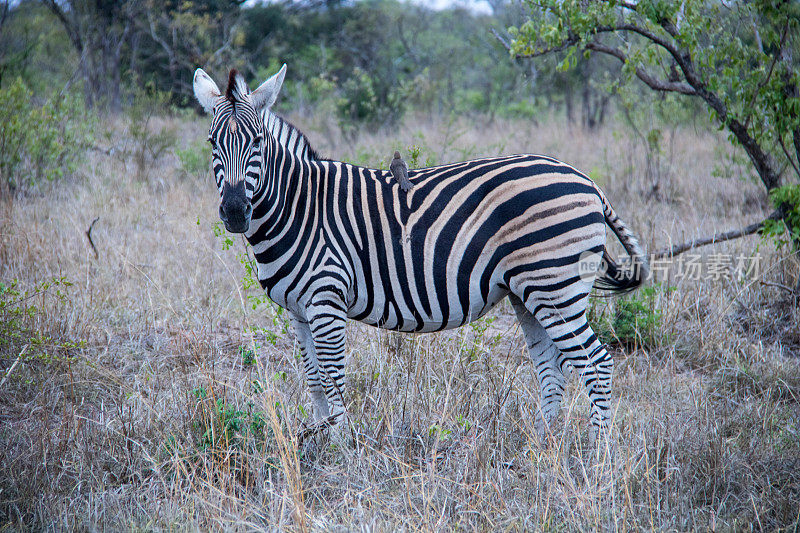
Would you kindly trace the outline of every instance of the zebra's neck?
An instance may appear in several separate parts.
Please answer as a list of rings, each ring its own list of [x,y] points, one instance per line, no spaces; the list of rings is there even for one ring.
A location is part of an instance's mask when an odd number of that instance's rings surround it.
[[[282,235],[282,231],[298,211],[304,211],[312,202],[320,158],[303,133],[284,119],[266,110],[263,117],[264,131],[264,141],[262,171],[258,186],[253,196],[253,217],[249,234],[263,240],[268,243]]]
[[[302,161],[315,161],[321,159],[316,151],[311,146],[309,141],[305,135],[291,123],[275,114],[267,110],[264,117],[263,123],[267,134],[272,136],[284,149],[293,154]]]

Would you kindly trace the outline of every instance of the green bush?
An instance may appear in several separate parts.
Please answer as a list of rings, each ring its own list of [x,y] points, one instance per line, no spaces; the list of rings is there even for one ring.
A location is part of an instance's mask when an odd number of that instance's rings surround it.
[[[24,387],[34,385],[38,381],[42,371],[73,361],[76,354],[84,345],[84,341],[66,338],[60,329],[61,325],[52,320],[64,309],[69,308],[73,305],[69,295],[72,284],[62,276],[37,283],[28,290],[22,289],[17,280],[0,281],[0,372],[1,382],[17,383]]]
[[[197,140],[190,144],[184,149],[176,149],[175,153],[180,162],[183,173],[188,176],[202,176],[208,172],[210,167],[210,150],[207,142],[201,140]]]
[[[654,347],[664,340],[661,330],[662,320],[662,312],[657,306],[659,293],[673,291],[673,287],[662,287],[659,283],[652,286],[644,287],[626,297],[616,300],[612,314],[600,311],[593,305],[589,311],[589,320],[601,340],[606,343],[627,346]]]
[[[81,105],[73,97],[56,95],[42,105],[35,104],[32,91],[18,78],[0,91],[0,193],[12,192],[18,189],[33,186],[43,181],[52,181],[74,172],[79,156],[90,142],[91,119],[82,110]]]
[[[783,220],[767,220],[764,225],[763,234],[773,239],[779,248],[787,246],[793,242],[796,249],[800,243],[800,185],[794,184],[792,185],[787,185],[773,189],[770,193],[770,198],[775,208],[783,208],[785,214]]]
[[[371,78],[367,73],[357,68],[352,75],[344,84],[342,88],[342,95],[337,103],[337,113],[342,130],[351,132],[360,123],[376,121],[379,111],[377,99]]]
[[[147,83],[144,88],[137,89],[132,104],[125,110],[128,120],[128,132],[132,141],[130,149],[124,151],[123,155],[132,158],[136,165],[138,178],[144,178],[147,170],[163,156],[173,149],[177,141],[176,127],[169,125],[159,124],[157,118],[170,112],[170,94],[166,92],[157,90],[152,83]]]
[[[612,321],[614,335],[623,344],[631,344],[649,346],[656,344],[657,338],[657,332],[661,323],[662,314],[660,310],[656,309],[657,287],[650,287],[640,288],[638,294],[617,301],[617,309]]]
[[[343,132],[347,135],[351,135],[362,125],[372,129],[388,124],[392,124],[401,118],[405,109],[405,90],[400,87],[386,91],[381,99],[378,90],[378,83],[365,71],[359,68],[355,68],[352,74],[342,86],[341,95],[336,105],[339,124]]]
[[[534,120],[545,112],[546,108],[546,103],[531,99],[501,105],[498,110],[498,114],[504,118],[521,119]]]

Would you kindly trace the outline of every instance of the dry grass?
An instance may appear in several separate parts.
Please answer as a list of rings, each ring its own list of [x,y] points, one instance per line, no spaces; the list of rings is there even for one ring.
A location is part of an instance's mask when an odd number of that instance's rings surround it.
[[[310,405],[292,335],[280,314],[265,304],[253,309],[242,286],[241,241],[226,250],[213,230],[218,198],[209,177],[184,176],[171,156],[153,166],[146,180],[131,179],[135,163],[90,152],[78,178],[3,205],[0,221],[0,280],[28,291],[56,277],[68,280],[14,306],[23,316],[4,308],[0,365],[0,477],[0,521],[7,529],[262,530],[618,530],[797,530],[800,513],[800,335],[798,308],[779,287],[761,285],[760,280],[792,285],[799,267],[754,236],[704,252],[762,254],[761,275],[755,282],[728,280],[695,282],[667,276],[649,302],[662,316],[660,323],[638,341],[616,346],[616,411],[610,449],[587,447],[588,401],[575,380],[571,381],[562,427],[547,446],[537,440],[530,422],[537,407],[537,383],[508,304],[500,305],[490,320],[444,334],[400,336],[353,323],[349,330],[348,400],[352,425],[345,438],[298,450],[294,437]],[[412,120],[398,133],[367,136],[345,144],[334,127],[308,117],[295,118],[325,155],[376,166],[397,148],[415,144],[437,162],[501,153],[532,152],[554,155],[592,174],[649,249],[754,221],[766,212],[758,185],[744,179],[711,177],[729,156],[724,141],[709,133],[680,129],[646,176],[644,151],[622,127],[610,126],[592,135],[560,124]],[[206,121],[177,121],[182,145],[203,137]],[[99,214],[93,234],[100,256],[96,261],[83,232]],[[594,316],[613,316],[615,301],[597,300]]]

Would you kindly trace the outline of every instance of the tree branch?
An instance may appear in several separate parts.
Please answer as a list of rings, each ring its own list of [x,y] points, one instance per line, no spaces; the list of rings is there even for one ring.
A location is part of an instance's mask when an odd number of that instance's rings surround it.
[[[797,175],[800,177],[800,170],[785,145],[784,141],[782,137],[778,137],[778,141],[789,163],[792,167]],[[795,147],[797,151],[797,141],[797,130],[795,130],[794,135]]]
[[[79,53],[83,51],[84,47],[80,34],[80,33],[73,23],[73,22],[69,20],[64,12],[55,0],[45,0],[45,3],[61,22],[65,29],[65,30],[75,46]]]
[[[635,73],[638,78],[651,88],[655,90],[667,92],[676,92],[681,94],[693,96],[697,95],[696,91],[689,84],[682,82],[675,82],[657,79],[639,66],[635,67]],[[593,41],[586,44],[587,49],[613,56],[621,61],[623,64],[628,62],[628,58],[622,50]]]
[[[659,80],[637,65],[635,72],[637,77],[654,90],[674,92],[691,96],[698,96],[714,111],[722,124],[728,128],[745,150],[765,187],[770,191],[780,184],[780,171],[771,155],[749,134],[747,125],[729,115],[729,108],[718,95],[708,89],[705,82],[696,70],[690,53],[665,37],[651,30],[623,20],[617,24],[594,27],[595,34],[604,33],[633,32],[659,46],[672,56],[681,71],[686,82]],[[566,49],[572,46],[579,46],[613,56],[624,62],[630,59],[623,51],[595,41],[581,44],[581,39],[575,35],[571,35],[558,46],[528,54],[517,54],[516,58],[534,57]],[[676,38],[678,31],[670,20],[660,20],[660,25],[667,35]],[[626,2],[622,7],[636,12],[638,6]],[[510,51],[512,46],[494,32],[499,41]],[[800,130],[796,138],[796,147],[800,145]]]
[[[419,56],[409,43],[406,38],[404,30],[404,23],[405,17],[400,15],[397,20],[398,37],[401,43],[409,56],[417,67],[421,67],[422,65]],[[496,38],[497,36],[496,32],[495,34]]]
[[[168,60],[170,64],[174,64],[174,50],[164,39],[160,37],[156,28],[156,24],[151,11],[147,10],[147,18],[148,24],[147,29],[151,38],[164,50],[167,55]]]
[[[771,157],[747,131],[747,126],[728,114],[728,108],[718,95],[707,89],[705,81],[697,74],[690,54],[649,30],[630,23],[622,23],[610,26],[602,26],[597,28],[597,33],[614,33],[620,31],[628,31],[638,34],[667,51],[673,57],[680,68],[687,83],[695,92],[681,94],[696,95],[706,102],[708,106],[715,111],[721,123],[729,129],[746,151],[758,174],[768,191],[777,187],[780,181],[780,173],[777,169]],[[663,21],[662,25],[671,25],[670,21]]]
[[[85,233],[93,251],[96,259],[98,259],[99,255],[96,247],[93,241],[91,233],[94,226],[100,217],[98,215],[91,223]]]
[[[727,241],[743,237],[755,233],[761,229],[767,221],[780,219],[783,214],[781,210],[776,210],[767,218],[759,222],[751,224],[743,228],[726,232],[716,234],[710,237],[698,238],[688,242],[662,249],[651,254],[650,257],[654,259],[673,257],[692,249],[703,246]]]
[[[515,54],[515,59],[524,59],[538,57],[549,54],[550,53],[562,51],[579,43],[577,36],[571,36],[557,47],[545,49],[526,54]],[[490,30],[505,49],[511,52],[512,48],[509,42],[504,39],[494,28]]]
[[[510,51],[511,47],[508,41],[503,38],[497,31],[496,29],[492,28],[490,30],[491,32],[506,50]]]

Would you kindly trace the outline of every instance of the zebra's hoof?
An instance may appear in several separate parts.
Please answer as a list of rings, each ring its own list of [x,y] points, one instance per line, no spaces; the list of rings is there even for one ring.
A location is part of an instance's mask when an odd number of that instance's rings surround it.
[[[314,436],[323,432],[327,429],[336,425],[338,416],[334,415],[330,415],[325,418],[316,421],[300,430],[297,435],[298,447],[302,445],[305,441]]]

